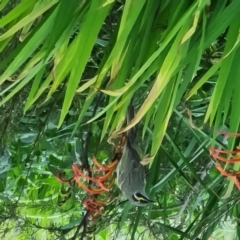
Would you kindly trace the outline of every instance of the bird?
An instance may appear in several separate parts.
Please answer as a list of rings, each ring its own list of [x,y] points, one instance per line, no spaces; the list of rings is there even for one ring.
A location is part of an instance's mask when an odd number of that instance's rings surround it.
[[[134,127],[127,131],[126,138],[125,142],[123,147],[122,156],[117,166],[116,173],[116,181],[119,188],[123,194],[133,205],[138,206],[145,206],[155,201],[150,200],[145,192],[145,183],[146,183],[144,166],[140,163],[141,159],[139,154],[136,148],[135,137],[136,131],[135,127]],[[127,118],[126,120],[127,124],[133,119],[134,115],[134,108],[131,100],[131,102],[128,107],[127,114]]]

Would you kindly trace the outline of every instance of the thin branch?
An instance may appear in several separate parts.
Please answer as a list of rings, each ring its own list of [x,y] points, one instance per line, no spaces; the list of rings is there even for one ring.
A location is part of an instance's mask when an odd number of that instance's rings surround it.
[[[77,235],[79,232],[81,228],[82,226],[83,228],[83,230],[81,235],[81,239],[84,239],[85,235],[86,237],[87,223],[87,219],[89,215],[89,213],[91,212],[87,211],[82,219],[82,220],[78,226],[73,237],[72,236],[72,240],[76,240]]]
[[[85,142],[83,146],[83,151],[81,157],[81,161],[85,170],[87,170],[88,174],[89,177],[93,177],[92,176],[90,169],[90,165],[88,159],[88,151],[91,138],[92,134],[91,129],[92,131],[92,126],[93,122],[91,122],[88,126],[87,134],[86,137]],[[81,228],[82,226],[83,228],[81,235],[81,239],[82,239],[86,236],[87,230],[87,222],[90,211],[88,210],[83,218],[81,222],[77,228],[73,237],[72,236],[72,240],[75,240]],[[103,95],[104,94],[100,93],[99,94],[96,100],[96,103],[93,110],[92,114],[92,118],[95,116]],[[89,180],[88,185],[89,187],[92,183],[92,181],[90,181]]]

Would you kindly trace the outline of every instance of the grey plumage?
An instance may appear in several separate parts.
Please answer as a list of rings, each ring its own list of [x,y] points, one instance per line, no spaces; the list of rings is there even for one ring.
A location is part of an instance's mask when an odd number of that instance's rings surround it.
[[[117,184],[126,198],[135,205],[140,206],[144,206],[151,202],[148,198],[145,192],[145,172],[144,167],[140,164],[141,159],[135,147],[135,140],[136,128],[134,127],[127,132],[127,136],[126,141],[123,148],[123,153],[120,161],[117,167]],[[128,108],[127,124],[134,116],[134,109],[131,103]]]

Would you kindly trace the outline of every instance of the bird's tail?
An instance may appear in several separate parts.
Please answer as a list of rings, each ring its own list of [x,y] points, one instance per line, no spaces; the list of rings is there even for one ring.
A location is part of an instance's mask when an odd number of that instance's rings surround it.
[[[128,107],[127,114],[127,125],[129,124],[134,117],[135,114],[134,111],[133,101],[132,98]],[[136,126],[133,127],[127,131],[127,136],[128,138],[131,142],[134,141],[136,134]]]

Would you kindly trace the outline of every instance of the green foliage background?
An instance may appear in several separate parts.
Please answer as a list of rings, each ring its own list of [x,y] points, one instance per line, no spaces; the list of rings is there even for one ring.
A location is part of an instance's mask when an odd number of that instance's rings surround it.
[[[208,151],[210,146],[232,149],[238,145],[237,138],[229,138],[226,143],[216,130],[238,132],[239,124],[240,50],[239,46],[240,0],[205,1],[150,0],[70,0],[24,0],[14,1],[2,0],[0,4],[0,74],[0,129],[0,180],[1,239],[9,239],[16,235],[18,239],[88,239],[144,239],[226,239],[239,239],[239,193],[232,179],[225,178],[218,173]],[[71,190],[71,197],[63,203],[62,185],[56,179],[57,172],[63,172],[70,177],[72,163],[81,161],[87,136],[92,133],[88,145],[88,157],[96,155],[100,162],[113,155],[112,147],[107,142],[108,136],[121,133],[138,124],[138,143],[145,155],[149,154],[151,161],[147,174],[147,191],[157,203],[146,208],[135,208],[126,203],[116,186],[112,192],[112,202],[107,205],[102,217],[88,224],[86,233],[78,228],[84,217],[85,211],[81,203],[85,193],[77,187]],[[128,104],[133,95],[136,114],[128,126],[122,127]],[[232,164],[232,171],[239,171],[240,163]],[[191,115],[187,114],[186,108],[191,110]]]

